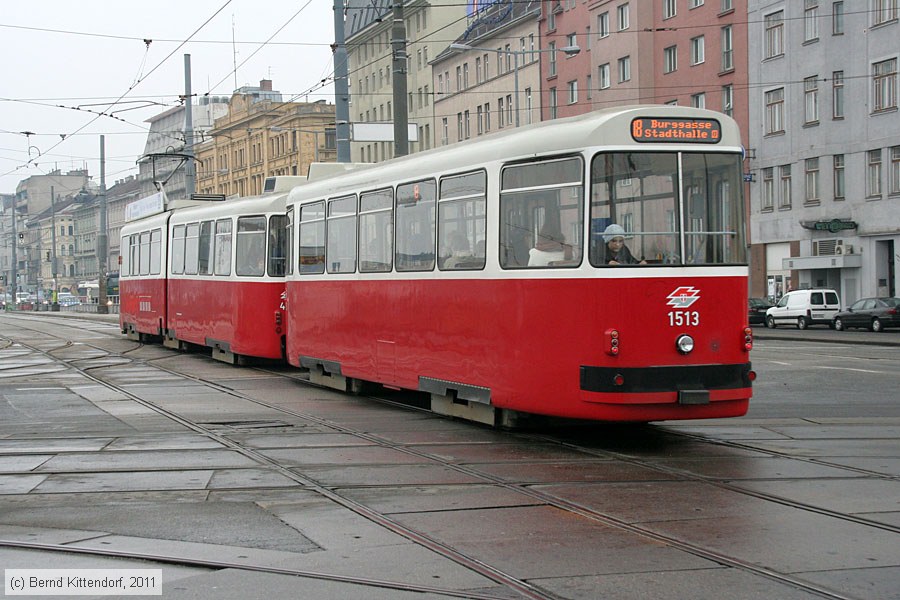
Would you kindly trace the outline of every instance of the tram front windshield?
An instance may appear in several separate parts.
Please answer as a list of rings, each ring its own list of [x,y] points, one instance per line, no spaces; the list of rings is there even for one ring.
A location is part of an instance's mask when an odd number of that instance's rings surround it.
[[[595,155],[591,168],[590,259],[593,266],[606,267],[605,247],[614,232],[621,232],[632,256],[646,264],[673,264],[706,265],[746,263],[746,252],[741,167],[741,158],[738,154],[657,152],[612,152]]]

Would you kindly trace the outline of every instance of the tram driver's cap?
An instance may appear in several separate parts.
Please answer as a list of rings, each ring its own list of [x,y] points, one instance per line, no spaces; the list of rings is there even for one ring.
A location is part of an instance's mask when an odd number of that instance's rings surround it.
[[[605,230],[603,236],[604,241],[608,243],[610,241],[615,238],[620,237],[624,239],[625,231],[620,225],[616,224],[610,224]]]

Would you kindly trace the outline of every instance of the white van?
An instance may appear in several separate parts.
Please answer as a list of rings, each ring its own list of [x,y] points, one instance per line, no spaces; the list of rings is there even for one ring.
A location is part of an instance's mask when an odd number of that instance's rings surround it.
[[[804,329],[813,324],[824,324],[833,327],[833,318],[840,309],[840,303],[837,291],[830,289],[806,289],[791,291],[785,294],[774,307],[769,308],[766,313],[766,325],[770,328],[774,328],[778,325],[794,325],[799,329]]]

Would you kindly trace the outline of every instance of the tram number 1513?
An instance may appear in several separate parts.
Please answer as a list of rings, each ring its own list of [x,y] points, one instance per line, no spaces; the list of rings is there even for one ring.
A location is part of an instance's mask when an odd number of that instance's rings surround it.
[[[700,315],[698,311],[671,311],[668,313],[669,323],[670,327],[699,326]]]

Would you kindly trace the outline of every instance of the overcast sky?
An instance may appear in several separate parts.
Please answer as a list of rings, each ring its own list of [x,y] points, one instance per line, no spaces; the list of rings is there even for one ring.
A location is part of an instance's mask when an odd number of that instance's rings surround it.
[[[179,95],[184,93],[184,54],[191,54],[192,93],[229,96],[237,86],[258,85],[261,79],[270,79],[286,100],[333,100],[331,45],[334,39],[332,0],[159,0],[149,3],[132,0],[3,0],[0,22],[0,193],[14,193],[18,182],[31,176],[86,167],[99,184],[100,134],[105,134],[106,182],[108,188],[117,180],[138,172],[135,162],[142,154],[149,124],[145,120],[179,104]],[[101,111],[115,116],[98,116]]]

